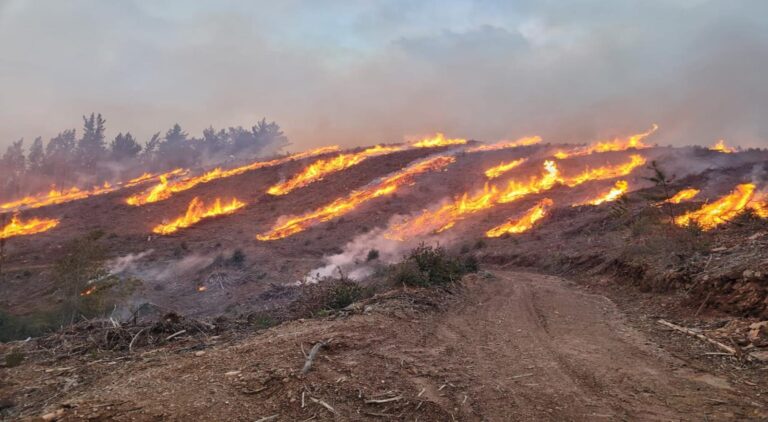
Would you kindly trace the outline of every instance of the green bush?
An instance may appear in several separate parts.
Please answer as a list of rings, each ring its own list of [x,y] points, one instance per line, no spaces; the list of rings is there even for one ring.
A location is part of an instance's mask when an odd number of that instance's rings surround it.
[[[392,266],[390,270],[391,278],[395,283],[416,286],[444,285],[458,281],[464,274],[478,271],[478,264],[476,258],[472,255],[464,257],[457,257],[449,255],[444,248],[421,244],[406,255],[403,261]]]
[[[367,263],[368,262],[378,259],[380,255],[379,251],[376,249],[370,249],[368,253],[366,259]]]

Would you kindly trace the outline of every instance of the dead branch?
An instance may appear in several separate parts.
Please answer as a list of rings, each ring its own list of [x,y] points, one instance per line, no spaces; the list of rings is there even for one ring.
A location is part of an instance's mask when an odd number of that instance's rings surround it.
[[[302,375],[307,373],[311,368],[315,357],[321,348],[327,345],[327,341],[320,341],[313,346],[309,353],[307,357],[304,365],[301,371]]]
[[[279,416],[279,414],[275,414],[275,415],[268,416],[257,420],[254,422],[266,422],[274,420],[278,418]]]
[[[188,330],[184,329],[174,333],[167,337],[166,337],[165,341],[168,341],[178,336],[187,332],[187,331]]]
[[[392,402],[401,400],[403,396],[397,396],[395,397],[383,399],[377,399],[365,400],[366,405],[367,404],[379,404]]]
[[[737,350],[732,347],[720,342],[710,338],[703,334],[696,332],[692,330],[669,322],[664,320],[657,320],[658,323],[672,329],[686,334],[692,336],[716,346],[722,350],[732,355],[737,355]]]
[[[324,407],[328,410],[334,414],[338,414],[336,410],[331,406],[327,403],[323,401],[310,396],[309,398],[314,402]]]
[[[149,328],[150,327],[146,327],[144,328],[143,328],[136,333],[132,339],[129,344],[129,352],[133,353],[132,352],[132,349],[135,342],[141,334]]]

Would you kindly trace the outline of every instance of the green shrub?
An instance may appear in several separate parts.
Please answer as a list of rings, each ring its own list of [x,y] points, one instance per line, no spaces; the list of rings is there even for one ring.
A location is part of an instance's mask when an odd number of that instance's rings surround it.
[[[18,366],[22,363],[25,358],[24,353],[18,350],[14,350],[5,355],[5,367],[10,368]]]
[[[407,254],[404,260],[391,268],[391,279],[396,283],[415,286],[443,285],[458,281],[464,274],[478,271],[478,264],[476,258],[472,255],[462,258],[449,255],[443,247],[434,247],[421,244]]]

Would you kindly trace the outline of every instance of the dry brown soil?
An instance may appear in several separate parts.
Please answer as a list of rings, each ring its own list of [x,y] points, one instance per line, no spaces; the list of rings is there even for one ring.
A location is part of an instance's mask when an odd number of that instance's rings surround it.
[[[320,420],[497,421],[689,420],[693,421],[765,420],[768,408],[760,387],[734,383],[726,377],[699,370],[661,348],[652,338],[632,326],[613,302],[603,296],[591,294],[561,278],[521,272],[495,271],[492,277],[474,277],[450,294],[429,291],[393,292],[368,301],[349,314],[286,323],[232,344],[214,338],[192,350],[162,349],[135,353],[122,360],[106,359],[95,364],[81,357],[75,362],[63,362],[61,373],[30,363],[4,370],[5,392],[59,382],[60,392],[42,407],[24,410],[29,416],[58,411],[67,420],[257,420],[271,416],[280,421]],[[312,344],[329,339],[329,345],[321,349],[309,373],[299,374]],[[19,407],[24,405],[22,396],[14,395]]]

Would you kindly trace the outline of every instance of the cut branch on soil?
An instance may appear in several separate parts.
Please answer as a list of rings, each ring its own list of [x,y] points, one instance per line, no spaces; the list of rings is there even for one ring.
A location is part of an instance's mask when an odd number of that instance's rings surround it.
[[[307,357],[304,365],[301,372],[302,375],[306,374],[311,368],[314,360],[317,354],[321,348],[327,345],[328,341],[320,341],[313,346],[309,353]]]

